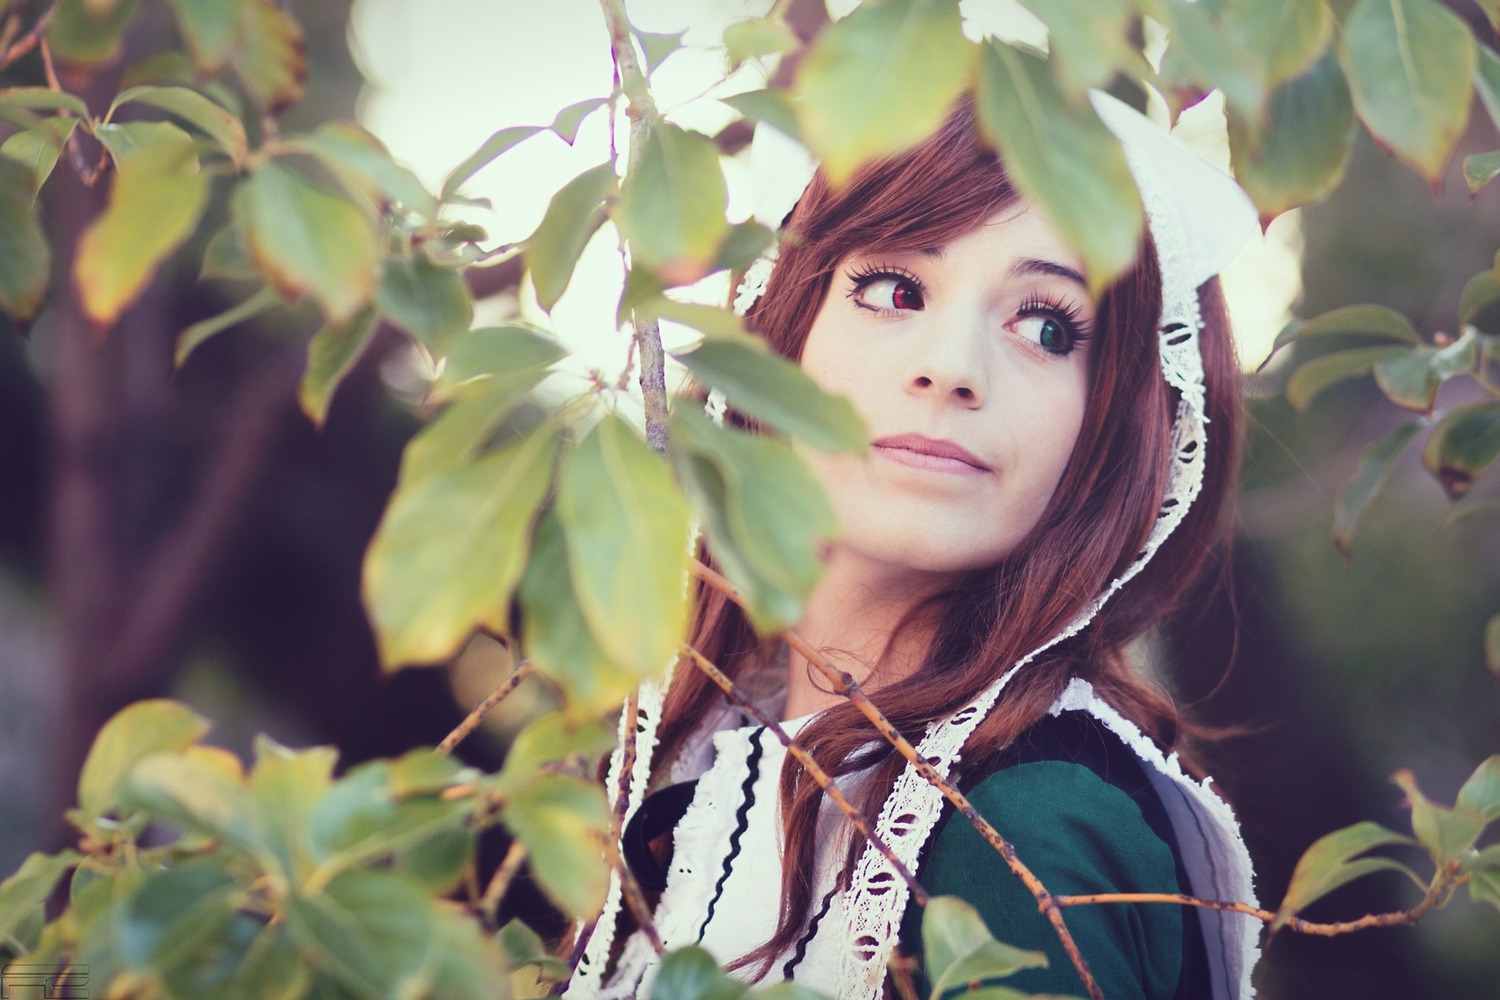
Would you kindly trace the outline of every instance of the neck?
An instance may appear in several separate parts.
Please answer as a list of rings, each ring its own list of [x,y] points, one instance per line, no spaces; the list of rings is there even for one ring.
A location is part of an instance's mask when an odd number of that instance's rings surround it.
[[[891,568],[836,547],[825,565],[824,574],[810,596],[805,614],[795,631],[836,668],[849,674],[868,693],[909,676],[919,668],[936,625],[921,615],[906,621],[921,602],[941,590],[951,579],[945,575],[913,575],[909,567]],[[794,649],[788,660],[788,696],[783,718],[793,718],[836,705],[846,699],[833,690],[834,684]]]

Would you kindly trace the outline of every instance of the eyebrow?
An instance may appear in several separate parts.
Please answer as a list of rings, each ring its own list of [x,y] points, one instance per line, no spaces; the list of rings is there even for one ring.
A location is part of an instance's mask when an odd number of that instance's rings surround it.
[[[1087,284],[1082,274],[1072,268],[1054,261],[1037,258],[1023,258],[1013,263],[1006,274],[1012,278],[1031,276],[1048,276],[1059,277],[1070,280],[1086,287]]]

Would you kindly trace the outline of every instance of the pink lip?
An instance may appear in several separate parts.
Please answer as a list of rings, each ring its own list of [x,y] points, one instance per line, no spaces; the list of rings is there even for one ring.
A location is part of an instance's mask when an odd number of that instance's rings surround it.
[[[967,474],[990,472],[991,468],[971,453],[952,442],[929,438],[919,434],[909,433],[884,437],[874,441],[873,446],[879,454],[902,465],[926,470]]]

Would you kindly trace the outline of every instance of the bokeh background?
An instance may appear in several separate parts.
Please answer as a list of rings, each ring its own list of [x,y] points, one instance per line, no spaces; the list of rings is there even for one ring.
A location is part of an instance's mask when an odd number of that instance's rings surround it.
[[[306,331],[245,328],[211,341],[174,377],[169,356],[175,331],[225,305],[182,262],[101,345],[60,343],[43,317],[26,335],[0,327],[0,872],[11,872],[29,850],[60,845],[78,763],[99,723],[128,701],[153,695],[182,698],[216,721],[216,741],[242,753],[261,730],[290,745],[336,744],[346,765],[437,741],[511,668],[497,644],[479,639],[452,666],[381,676],[359,598],[360,559],[393,484],[401,447],[421,421],[419,373],[396,337],[384,342],[345,383],[321,432],[300,415],[293,397]],[[1469,770],[1500,747],[1500,694],[1481,653],[1484,622],[1500,610],[1500,520],[1478,516],[1447,524],[1452,507],[1411,454],[1365,517],[1347,563],[1329,540],[1334,498],[1364,446],[1406,419],[1365,380],[1331,390],[1300,415],[1280,397],[1285,365],[1250,375],[1251,432],[1232,545],[1217,574],[1157,647],[1164,674],[1197,721],[1233,730],[1207,749],[1209,765],[1242,816],[1266,901],[1278,900],[1301,849],[1325,832],[1364,818],[1406,828],[1391,771],[1411,767],[1430,796],[1449,802]],[[308,97],[285,125],[357,117],[431,185],[500,126],[547,123],[561,106],[610,92],[611,70],[602,19],[591,0],[309,0],[291,5],[307,31],[311,73]],[[1327,203],[1281,218],[1228,282],[1244,363],[1253,370],[1285,318],[1368,301],[1402,310],[1428,334],[1455,330],[1459,289],[1500,247],[1500,185],[1469,199],[1456,163],[1439,193],[1362,139],[1344,185]],[[1277,938],[1260,976],[1265,998],[1500,997],[1500,914],[1462,901],[1410,928],[1371,931],[1334,940]],[[600,238],[552,318],[535,315],[513,263],[471,272],[483,322],[521,315],[551,324],[580,358],[558,385],[620,367],[624,341],[611,329],[619,265],[611,238]],[[730,117],[706,92],[722,77],[722,57],[709,49],[728,19],[765,11],[765,0],[636,0],[628,5],[639,29],[690,33],[654,79],[659,99],[680,122],[713,133]],[[572,148],[541,135],[482,172],[471,191],[493,202],[472,212],[498,245],[526,237],[559,183],[610,155],[604,114],[592,117]],[[1384,875],[1331,896],[1313,914],[1335,919],[1412,903],[1410,886]],[[529,710],[525,688],[461,752],[484,767],[498,764],[514,721]],[[968,3],[966,11],[1010,33],[1030,31],[1006,2]],[[1182,127],[1208,156],[1223,144],[1211,105]],[[46,211],[64,228],[89,191],[56,185]],[[1498,145],[1489,119],[1478,111],[1459,156]],[[514,907],[546,926],[533,896],[520,892]],[[146,23],[136,42],[144,52],[167,23]],[[1464,386],[1449,384],[1439,405],[1463,402]],[[1481,480],[1469,502],[1495,496],[1497,484]],[[821,4],[796,2],[797,16],[817,17]],[[729,93],[759,85],[743,78],[722,84]]]

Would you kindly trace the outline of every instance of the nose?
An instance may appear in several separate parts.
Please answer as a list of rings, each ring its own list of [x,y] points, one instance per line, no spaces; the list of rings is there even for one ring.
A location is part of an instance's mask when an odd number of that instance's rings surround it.
[[[988,392],[988,381],[985,372],[981,340],[983,317],[979,315],[950,315],[930,324],[931,333],[916,340],[905,383],[907,392],[972,409],[984,406]]]

